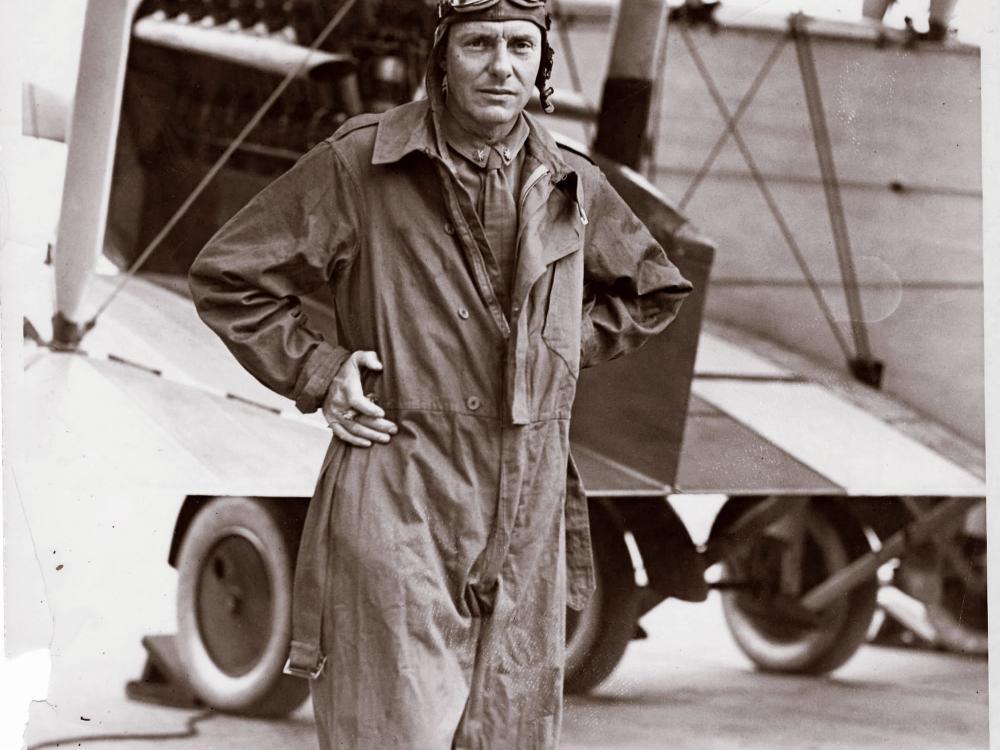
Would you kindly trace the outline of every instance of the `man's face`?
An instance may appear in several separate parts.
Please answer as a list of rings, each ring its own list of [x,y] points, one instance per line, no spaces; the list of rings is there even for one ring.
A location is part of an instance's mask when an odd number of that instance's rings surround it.
[[[534,23],[522,20],[461,22],[453,25],[449,32],[445,63],[448,85],[448,107],[463,125],[487,131],[495,131],[513,122],[529,101],[541,60],[541,31]]]

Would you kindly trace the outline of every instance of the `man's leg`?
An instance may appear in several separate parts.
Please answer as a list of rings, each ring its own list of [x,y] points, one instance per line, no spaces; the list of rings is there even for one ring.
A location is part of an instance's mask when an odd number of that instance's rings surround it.
[[[565,635],[565,562],[563,542],[563,509],[558,490],[554,498],[533,497],[534,502],[522,504],[500,580],[493,613],[483,619],[468,703],[453,744],[454,750],[483,750],[500,747],[521,750],[539,750],[553,748],[558,744],[562,707],[562,690]]]
[[[468,694],[478,628],[475,622],[463,631],[452,628],[450,648],[433,656],[425,650],[418,666],[400,662],[398,651],[393,645],[398,621],[378,622],[372,617],[352,617],[349,629],[343,626],[345,618],[334,613],[328,603],[323,636],[324,648],[330,643],[340,656],[330,655],[324,672],[310,684],[320,750],[366,750],[370,748],[421,748],[446,750],[449,746]],[[412,631],[411,637],[432,638],[432,623],[424,623],[422,636]],[[384,648],[379,648],[370,634],[384,633]],[[348,642],[354,638],[361,648],[351,649]],[[343,632],[333,636],[339,622]],[[359,634],[367,628],[369,637]]]
[[[461,607],[462,580],[483,546],[495,503],[495,485],[464,486],[443,468],[432,474],[419,470],[416,460],[400,467],[391,453],[373,451],[350,454],[355,464],[339,476],[328,533],[331,539],[328,581],[322,627],[322,649],[327,659],[325,670],[311,686],[321,748],[342,750],[354,748],[420,748],[448,750],[468,697],[480,622]],[[431,439],[423,440],[425,456],[431,449]],[[440,466],[431,454],[427,465]],[[433,445],[456,442],[438,438]]]

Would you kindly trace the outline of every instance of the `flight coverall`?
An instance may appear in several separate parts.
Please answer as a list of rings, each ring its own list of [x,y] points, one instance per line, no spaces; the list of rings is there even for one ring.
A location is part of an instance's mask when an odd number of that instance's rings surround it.
[[[569,420],[579,369],[628,353],[670,323],[691,287],[592,162],[560,148],[532,117],[521,181],[517,254],[508,310],[503,309],[489,281],[497,270],[480,228],[468,223],[468,195],[461,189],[427,101],[352,119],[263,191],[216,234],[191,268],[190,283],[199,312],[251,374],[308,413],[320,408],[332,379],[352,350],[374,350],[385,366],[381,374],[366,370],[364,385],[399,429],[388,444],[359,449],[332,439],[309,510],[296,565],[291,663],[304,671],[322,669],[311,683],[321,748],[555,748],[561,719],[565,605],[582,608],[594,585],[586,504],[569,452]],[[338,330],[336,345],[312,330],[297,299],[324,285],[333,289]]]

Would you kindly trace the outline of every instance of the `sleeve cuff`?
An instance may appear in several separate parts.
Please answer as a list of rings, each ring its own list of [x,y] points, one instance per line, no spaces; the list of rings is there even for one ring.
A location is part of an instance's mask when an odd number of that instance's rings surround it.
[[[333,378],[350,355],[348,350],[339,346],[333,346],[323,340],[314,350],[309,357],[296,383],[293,395],[296,407],[304,414],[312,413],[321,407]]]

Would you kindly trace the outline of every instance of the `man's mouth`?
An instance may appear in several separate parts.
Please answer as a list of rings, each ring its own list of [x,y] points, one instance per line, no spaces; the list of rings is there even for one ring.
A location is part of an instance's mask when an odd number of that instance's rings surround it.
[[[493,96],[511,96],[516,95],[514,91],[503,89],[485,88],[487,89],[481,89],[482,93]]]

